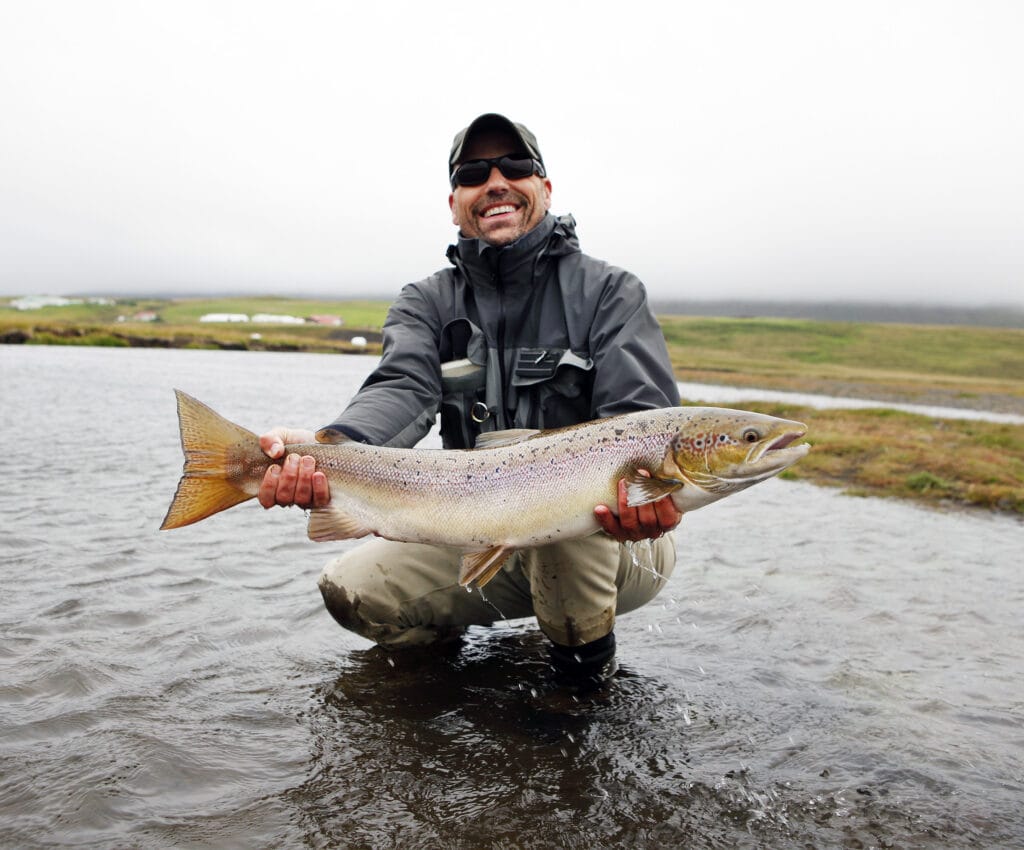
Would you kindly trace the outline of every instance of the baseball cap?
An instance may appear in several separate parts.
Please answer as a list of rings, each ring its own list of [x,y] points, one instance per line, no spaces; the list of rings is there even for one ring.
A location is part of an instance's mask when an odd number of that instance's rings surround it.
[[[509,133],[517,139],[522,146],[523,152],[527,153],[543,165],[543,161],[536,138],[532,132],[522,124],[513,122],[504,116],[496,113],[488,113],[480,116],[455,136],[449,158],[449,174],[460,159],[467,140],[473,134],[484,129],[498,129]]]

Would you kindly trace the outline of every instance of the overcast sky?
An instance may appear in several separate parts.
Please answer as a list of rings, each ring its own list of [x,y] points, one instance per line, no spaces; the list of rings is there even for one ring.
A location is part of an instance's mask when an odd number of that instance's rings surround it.
[[[445,265],[444,250],[454,236],[447,205],[446,159],[453,134],[481,112],[500,111],[536,132],[553,184],[553,212],[575,214],[583,250],[640,274],[654,297],[850,299],[950,304],[1024,303],[1024,3],[979,1],[733,2],[343,2],[36,0],[4,3],[0,15],[0,294],[265,292],[393,297],[401,286]]]

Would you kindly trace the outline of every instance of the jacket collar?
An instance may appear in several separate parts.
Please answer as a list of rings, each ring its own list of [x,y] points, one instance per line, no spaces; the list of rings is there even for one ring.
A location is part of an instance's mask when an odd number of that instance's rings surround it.
[[[447,256],[451,263],[463,269],[470,281],[489,280],[494,273],[500,270],[503,279],[513,275],[525,265],[530,269],[542,252],[550,256],[558,256],[579,251],[579,244],[575,232],[575,221],[571,215],[555,216],[548,213],[535,228],[514,242],[502,247],[495,247],[475,238],[467,238],[460,235],[457,243],[448,247]]]

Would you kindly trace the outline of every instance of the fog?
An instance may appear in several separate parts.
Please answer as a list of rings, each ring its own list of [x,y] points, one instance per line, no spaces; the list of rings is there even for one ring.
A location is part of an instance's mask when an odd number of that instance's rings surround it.
[[[455,235],[447,207],[446,158],[453,134],[480,113],[498,110],[536,132],[553,185],[553,212],[575,214],[583,250],[640,274],[654,298],[877,301],[945,305],[1024,304],[1024,123],[1020,108],[1022,7],[1012,2],[690,3],[524,2],[508,6],[450,3],[108,2],[7,4],[0,28],[0,293],[257,293],[394,297],[400,286],[446,265],[444,250]]]

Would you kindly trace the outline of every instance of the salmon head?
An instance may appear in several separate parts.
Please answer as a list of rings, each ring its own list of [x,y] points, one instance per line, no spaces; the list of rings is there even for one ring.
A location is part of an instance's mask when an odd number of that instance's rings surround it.
[[[635,478],[630,481],[630,504],[640,504],[671,493],[678,508],[684,512],[705,505],[778,474],[806,455],[810,448],[807,443],[794,444],[808,432],[803,423],[748,411],[719,408],[688,408],[692,412],[672,438],[659,470],[653,470],[650,478]]]

